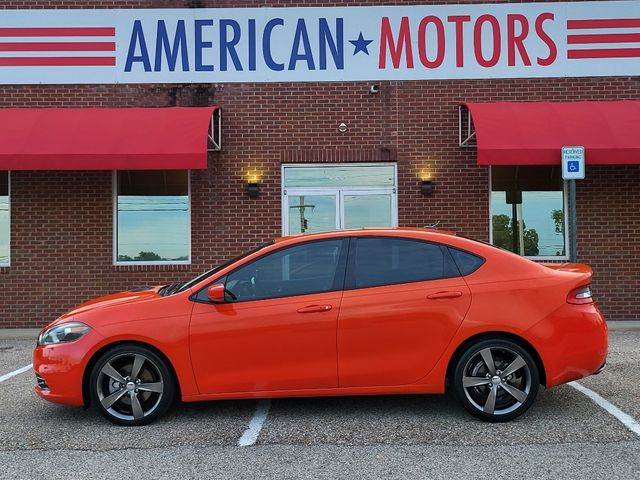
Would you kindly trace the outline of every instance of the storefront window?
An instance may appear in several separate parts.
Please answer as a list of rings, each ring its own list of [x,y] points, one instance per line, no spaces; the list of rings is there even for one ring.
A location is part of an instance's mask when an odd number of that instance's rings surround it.
[[[396,164],[379,164],[337,165],[288,165],[283,167],[283,234],[299,234],[347,228],[376,227],[394,227],[397,223]]]
[[[559,166],[493,166],[491,170],[491,236],[493,244],[527,257],[557,258],[567,256],[565,201],[564,187]]]
[[[115,203],[116,213],[115,230],[116,242],[115,259],[117,263],[188,263],[190,259],[190,222],[189,171],[119,171],[115,174],[117,188]]]
[[[0,172],[0,266],[5,266],[9,265],[10,245],[10,220],[9,197],[9,173],[5,171],[6,172]]]

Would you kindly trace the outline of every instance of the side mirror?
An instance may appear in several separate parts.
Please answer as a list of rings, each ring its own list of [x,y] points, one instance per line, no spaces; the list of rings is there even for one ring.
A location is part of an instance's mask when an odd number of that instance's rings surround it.
[[[226,303],[225,294],[225,288],[224,284],[220,283],[216,283],[208,287],[207,291],[207,295],[210,301],[214,303]]]

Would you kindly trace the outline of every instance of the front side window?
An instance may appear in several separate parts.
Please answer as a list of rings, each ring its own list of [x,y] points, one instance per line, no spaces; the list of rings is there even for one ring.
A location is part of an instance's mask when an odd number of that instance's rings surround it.
[[[0,172],[0,266],[5,266],[9,265],[10,256],[10,220],[9,197],[9,173],[5,171],[6,172]]]
[[[396,165],[388,163],[374,164],[330,165],[284,165],[283,170],[283,235],[317,232],[347,228],[376,227],[397,227],[397,178]]]
[[[227,276],[225,285],[231,297],[238,301],[256,300],[318,293],[341,289],[344,276],[343,258],[342,254],[345,241],[341,239],[310,242],[286,248],[264,256],[234,271]]]
[[[363,288],[387,285],[407,283],[460,276],[447,251],[439,245],[416,240],[385,237],[372,237],[370,238],[358,238],[352,251],[354,258],[350,259],[349,288]]]
[[[190,259],[190,220],[189,171],[119,171],[115,173],[116,185],[115,212],[115,263],[188,263]]]
[[[491,171],[491,242],[495,245],[526,257],[567,258],[566,224],[564,183],[561,177],[560,166],[492,166]]]

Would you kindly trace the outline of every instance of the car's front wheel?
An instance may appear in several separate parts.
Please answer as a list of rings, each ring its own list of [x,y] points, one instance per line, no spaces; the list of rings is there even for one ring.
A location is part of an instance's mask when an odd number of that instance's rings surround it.
[[[467,410],[478,418],[493,422],[504,422],[514,419],[526,411],[534,401],[539,387],[539,373],[536,363],[527,350],[511,340],[495,338],[483,340],[471,345],[460,357],[456,364],[453,381],[456,396]]]
[[[106,418],[114,423],[127,426],[148,424],[165,412],[173,402],[175,387],[174,379],[165,361],[151,349],[138,345],[128,345],[124,344],[115,347],[102,354],[95,364],[90,375],[89,386],[92,402]]]

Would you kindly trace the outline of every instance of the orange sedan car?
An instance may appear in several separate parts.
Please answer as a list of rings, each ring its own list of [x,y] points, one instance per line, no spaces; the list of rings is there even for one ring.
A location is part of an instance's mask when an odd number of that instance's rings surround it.
[[[95,405],[106,418],[120,425],[145,425],[163,414],[178,397],[186,402],[221,399],[341,395],[442,393],[451,388],[467,411],[486,421],[505,422],[525,412],[535,399],[540,383],[548,388],[599,372],[604,366],[608,349],[607,326],[592,299],[590,288],[591,269],[582,264],[541,265],[495,247],[440,231],[421,229],[364,229],[286,237],[256,249],[187,282],[105,296],[81,305],[50,324],[40,332],[33,362],[37,378],[36,394],[49,401],[78,406]]]

